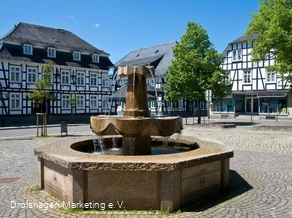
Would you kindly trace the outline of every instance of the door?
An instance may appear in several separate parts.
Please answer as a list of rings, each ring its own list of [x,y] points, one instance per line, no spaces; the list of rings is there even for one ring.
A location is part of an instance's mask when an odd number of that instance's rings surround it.
[[[258,98],[251,97],[247,97],[249,98],[246,98],[245,105],[245,112],[249,114],[252,113],[258,113]]]
[[[251,113],[252,111],[252,99],[251,98],[247,98],[246,101],[246,113]]]
[[[259,108],[258,103],[258,98],[254,98],[253,101],[253,111],[254,113],[258,113],[259,112],[258,109]]]

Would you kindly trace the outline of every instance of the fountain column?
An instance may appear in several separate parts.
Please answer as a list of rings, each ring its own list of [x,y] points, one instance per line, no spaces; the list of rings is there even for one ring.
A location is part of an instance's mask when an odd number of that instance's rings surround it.
[[[119,75],[121,77],[128,77],[127,91],[126,100],[126,107],[123,113],[123,116],[138,117],[148,117],[150,116],[150,112],[148,108],[147,93],[147,88],[146,79],[151,76],[150,70],[154,72],[154,68],[153,67],[149,68],[143,65],[137,67],[127,66],[123,68],[120,68]]]
[[[153,76],[155,71],[153,67],[146,67],[145,65],[134,67],[128,65],[119,69],[119,77],[128,77],[127,89],[126,102],[126,107],[123,113],[123,117],[132,117],[138,119],[144,117],[150,117],[150,111],[148,107],[147,92],[147,86],[146,79]],[[151,135],[144,135],[136,134],[134,135],[123,135],[123,155],[151,155]],[[132,126],[128,126],[128,128],[136,128]]]

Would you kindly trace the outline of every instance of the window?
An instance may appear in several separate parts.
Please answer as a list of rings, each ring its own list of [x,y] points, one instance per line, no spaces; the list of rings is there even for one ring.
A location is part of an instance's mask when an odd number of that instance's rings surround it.
[[[90,96],[90,108],[93,109],[97,109],[98,107],[98,100],[97,96]]]
[[[20,82],[21,80],[20,74],[21,70],[22,69],[18,66],[11,66],[10,69],[10,82]]]
[[[69,85],[69,80],[70,82],[69,78],[70,72],[68,71],[62,71],[61,74],[61,84],[64,85]]]
[[[96,73],[90,73],[90,85],[93,86],[97,86],[97,82],[98,74]]]
[[[69,94],[63,94],[62,97],[62,109],[70,109],[71,108],[70,99],[71,99]]]
[[[20,110],[22,108],[21,105],[21,94],[17,93],[10,93],[10,109],[13,110]]]
[[[179,108],[183,108],[184,102],[182,98],[180,101],[179,99]]]
[[[104,109],[108,109],[108,103],[107,98],[104,97],[102,100],[102,108]]]
[[[25,54],[32,55],[33,53],[33,49],[32,45],[26,44],[24,44],[23,47],[23,54]]]
[[[77,72],[77,80],[76,81],[77,85],[84,85],[85,83],[85,73],[81,72]]]
[[[51,57],[55,58],[56,56],[56,49],[54,48],[48,48],[47,51],[47,56],[50,57]]]
[[[105,87],[109,86],[109,79],[107,75],[103,75],[105,76],[102,76],[102,86]]]
[[[244,78],[243,82],[246,83],[251,83],[251,71],[244,71]]]
[[[80,52],[75,52],[77,51],[73,52],[73,60],[80,61],[81,60],[81,56]]]
[[[85,108],[85,104],[84,101],[85,103],[84,99],[85,100],[83,95],[77,95],[76,98],[76,108],[79,109],[84,109]]]
[[[35,68],[27,68],[27,81],[28,83],[32,83],[36,82],[37,74],[37,69]]]
[[[242,50],[234,50],[232,54],[233,54],[232,59],[234,61],[241,61],[242,59]]]
[[[267,72],[267,77],[266,82],[275,82],[276,80],[276,73],[274,72]]]
[[[99,55],[97,54],[93,54],[92,57],[92,62],[97,63],[99,63]]]

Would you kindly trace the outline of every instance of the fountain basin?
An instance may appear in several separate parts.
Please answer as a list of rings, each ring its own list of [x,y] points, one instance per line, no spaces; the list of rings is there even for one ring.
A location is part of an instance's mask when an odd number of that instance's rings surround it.
[[[148,135],[155,136],[170,136],[175,133],[180,133],[182,129],[182,117],[142,117],[108,116],[101,115],[99,116],[91,116],[90,120],[91,126],[92,131],[101,135],[114,135],[119,134],[124,136],[133,135],[137,135],[144,136]]]
[[[183,206],[193,202],[202,196],[223,191],[229,186],[229,160],[233,155],[233,151],[223,146],[213,142],[201,141],[198,139],[190,137],[181,137],[183,143],[191,145],[195,143],[198,148],[194,150],[180,153],[162,155],[126,156],[97,155],[82,152],[72,149],[72,145],[84,142],[93,138],[89,137],[62,140],[56,143],[39,147],[35,149],[35,153],[38,157],[39,165],[39,184],[41,188],[52,194],[59,199],[66,202],[82,203],[103,202],[107,205],[111,203],[118,209],[118,202],[123,204],[120,209],[139,209],[147,210],[152,209],[173,211],[177,210]],[[176,142],[175,136],[170,138]]]

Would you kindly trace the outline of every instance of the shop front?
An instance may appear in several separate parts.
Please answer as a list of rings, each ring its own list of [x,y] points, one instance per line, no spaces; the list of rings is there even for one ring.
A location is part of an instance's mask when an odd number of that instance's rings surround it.
[[[259,109],[260,114],[273,114],[288,115],[287,105],[288,101],[287,97],[287,93],[258,93],[259,103]]]
[[[212,102],[212,111],[214,114],[219,113],[250,114],[257,115],[276,114],[280,115],[284,115],[284,116],[289,114],[288,108],[288,98],[287,93],[273,92],[262,92],[257,93],[253,92],[254,93],[238,94],[234,94],[227,97],[221,100],[217,100]]]

